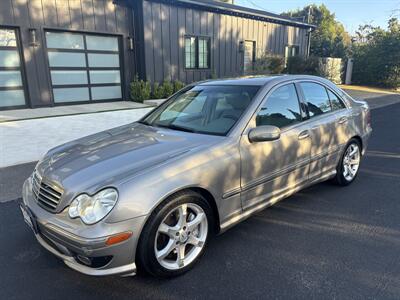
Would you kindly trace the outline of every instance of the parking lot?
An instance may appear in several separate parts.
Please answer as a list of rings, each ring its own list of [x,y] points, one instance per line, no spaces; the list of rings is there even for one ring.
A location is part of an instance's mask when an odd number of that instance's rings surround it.
[[[153,298],[163,299],[204,298],[277,298],[281,299],[296,298],[326,298],[357,299],[374,298],[399,299],[400,290],[400,103],[372,109],[373,134],[367,154],[362,162],[359,177],[352,185],[342,188],[329,183],[322,183],[307,189],[259,213],[223,234],[213,239],[200,263],[189,273],[171,280],[159,280],[143,275],[125,278],[117,277],[96,278],[83,275],[71,270],[37,243],[29,229],[24,223],[17,204],[20,184],[35,164],[0,169],[0,186],[2,190],[0,209],[0,299],[115,299]]]

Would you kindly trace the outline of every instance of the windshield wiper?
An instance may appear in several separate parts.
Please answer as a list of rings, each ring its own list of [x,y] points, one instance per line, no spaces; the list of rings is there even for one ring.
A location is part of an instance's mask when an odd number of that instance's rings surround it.
[[[151,125],[149,122],[142,120],[144,121],[137,121],[137,123],[143,124],[148,126],[152,126]]]
[[[152,124],[157,127],[167,128],[169,129],[181,131],[195,133],[196,131],[192,129],[175,125],[173,124],[168,125],[158,124]]]

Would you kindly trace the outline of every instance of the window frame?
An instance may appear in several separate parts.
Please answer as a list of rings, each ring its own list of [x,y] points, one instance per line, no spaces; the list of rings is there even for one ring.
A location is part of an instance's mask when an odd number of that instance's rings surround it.
[[[305,119],[303,115],[303,112],[301,102],[300,95],[298,91],[298,87],[296,86],[295,82],[285,82],[276,86],[272,89],[270,91],[265,97],[262,101],[260,105],[257,109],[255,114],[253,117],[255,125],[255,127],[259,127],[257,125],[256,119],[260,111],[261,111],[265,104],[267,104],[269,98],[274,92],[280,88],[290,85],[293,85],[297,98],[297,101],[301,120],[297,122],[281,127],[275,126],[279,128],[280,128],[281,131],[285,131],[288,128],[294,127],[302,123]],[[262,126],[264,125],[259,125]]]
[[[43,30],[43,40],[46,57],[46,61],[49,77],[49,84],[54,107],[55,106],[96,103],[122,101],[125,99],[124,64],[123,65],[124,57],[124,53],[121,34],[113,34],[101,32],[67,30],[63,29],[44,27]],[[83,36],[84,49],[68,49],[49,47],[47,45],[47,39],[46,34],[47,32],[76,34]],[[49,52],[81,53],[85,55],[85,67],[50,67]],[[87,84],[53,84],[51,76],[51,71],[82,71],[86,72],[87,80]],[[61,88],[82,88],[88,88],[89,96],[89,100],[62,102],[55,102],[54,89]],[[117,39],[118,46],[118,50],[114,51],[110,50],[91,50],[87,49],[87,45],[86,36],[113,37]],[[119,67],[89,67],[89,54],[111,54],[118,55]],[[120,83],[91,83],[90,76],[90,71],[120,71]],[[92,96],[92,88],[101,87],[112,87],[115,86],[120,86],[121,90],[121,98],[95,100]]]
[[[210,70],[211,68],[211,36],[203,35],[184,34],[184,39],[183,55],[184,59],[184,70]],[[189,38],[194,38],[195,40],[195,62],[194,67],[190,67],[190,68],[186,67],[186,39]],[[207,67],[199,67],[199,39],[206,40],[207,42]]]
[[[304,122],[308,120],[308,116],[304,110],[302,103],[302,96],[297,85],[295,80],[289,80],[284,82],[279,83],[269,89],[264,95],[259,95],[263,98],[257,105],[257,106],[252,114],[249,118],[243,129],[239,134],[242,136],[248,134],[249,130],[256,128],[256,118],[259,112],[268,99],[269,96],[277,89],[281,87],[286,85],[293,84],[295,88],[298,100],[299,110],[300,108],[301,116],[302,120],[299,122],[285,126],[280,128],[281,134],[298,126],[301,126]],[[265,93],[264,91],[262,86],[258,93]],[[256,95],[254,99],[260,96]],[[250,109],[250,106],[247,108]]]
[[[328,97],[331,105],[332,111],[340,111],[344,109],[348,109],[347,108],[345,101],[343,101],[343,99],[335,92],[331,89],[327,87],[325,87],[327,91]],[[332,101],[329,95],[329,91],[330,92],[336,96],[341,103],[342,105],[343,103],[343,107],[339,109],[334,109],[332,103]]]
[[[17,51],[19,57],[20,63],[18,67],[0,67],[0,71],[19,71],[21,78],[21,84],[23,84],[19,86],[5,87],[0,87],[0,90],[3,91],[22,90],[24,95],[25,103],[21,105],[4,106],[0,106],[0,111],[5,110],[19,109],[24,108],[31,107],[31,102],[28,91],[27,79],[25,67],[25,61],[23,53],[23,46],[21,42],[20,31],[20,27],[14,26],[0,25],[0,29],[9,30],[13,30],[15,34],[16,42],[16,46],[0,46],[0,50],[12,50]]]
[[[300,55],[300,45],[298,44],[286,44],[284,50],[285,51],[284,55],[286,59],[290,57],[296,56]],[[292,48],[296,48],[297,49],[297,53],[295,55],[291,56],[287,56],[286,54],[286,50],[287,48],[292,49]]]
[[[337,92],[336,92],[330,87],[326,84],[322,82],[316,80],[308,79],[300,79],[295,81],[296,86],[299,93],[300,100],[302,104],[300,105],[304,106],[307,117],[305,118],[308,120],[314,120],[321,117],[331,114],[333,114],[343,109],[349,109],[347,102],[343,100],[343,98],[339,96]],[[303,83],[308,83],[306,82],[311,83],[318,84],[323,87],[325,88],[331,108],[331,111],[311,118],[309,113],[308,104],[305,98],[305,96],[302,88],[300,84]],[[339,110],[335,110],[333,109],[331,101],[329,97],[328,90],[335,94],[338,98],[344,105],[344,108],[343,108]]]

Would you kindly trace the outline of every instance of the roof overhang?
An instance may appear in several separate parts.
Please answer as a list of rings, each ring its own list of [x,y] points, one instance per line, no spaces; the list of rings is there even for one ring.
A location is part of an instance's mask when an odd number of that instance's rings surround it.
[[[245,7],[222,2],[209,0],[143,0],[145,1],[167,3],[171,4],[191,7],[214,12],[240,16],[252,19],[256,19],[275,23],[288,25],[297,27],[308,28],[312,30],[316,28],[316,26],[308,23],[297,21],[293,19],[276,14],[261,10],[254,9]]]

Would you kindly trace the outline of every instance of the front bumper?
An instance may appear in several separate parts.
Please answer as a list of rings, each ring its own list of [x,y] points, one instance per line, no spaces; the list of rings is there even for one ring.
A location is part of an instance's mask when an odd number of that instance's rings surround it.
[[[135,275],[136,271],[135,258],[136,248],[141,230],[145,221],[145,216],[130,219],[125,221],[109,224],[103,221],[93,225],[86,225],[78,219],[70,219],[67,215],[66,210],[58,214],[54,214],[45,210],[38,205],[33,197],[29,178],[24,184],[23,189],[23,201],[21,204],[21,209],[25,210],[24,217],[31,219],[30,226],[33,230],[37,241],[46,249],[64,261],[65,264],[76,271],[89,275],[99,276],[112,275]],[[109,236],[126,231],[130,231],[134,233],[129,239],[117,244],[110,246],[106,245],[106,241]]]

